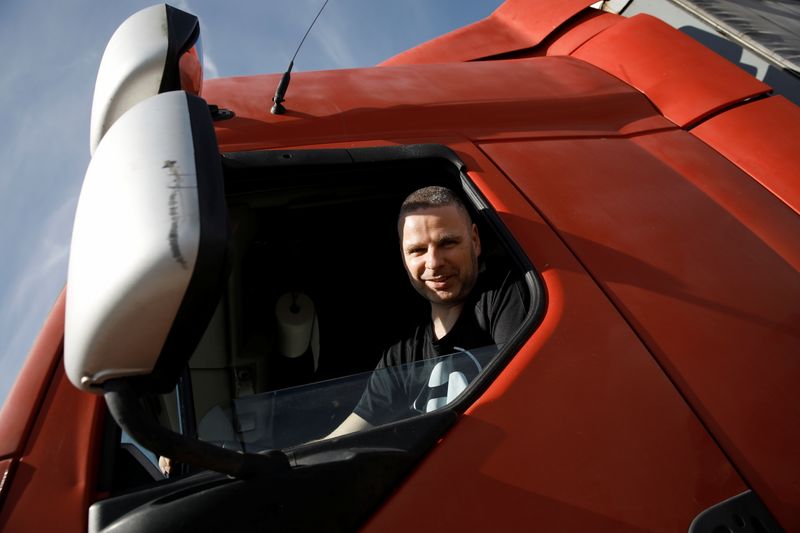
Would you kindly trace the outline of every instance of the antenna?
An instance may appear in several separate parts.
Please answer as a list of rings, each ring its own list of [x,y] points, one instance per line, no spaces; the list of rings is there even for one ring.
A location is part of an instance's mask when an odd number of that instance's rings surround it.
[[[272,99],[274,103],[271,109],[271,113],[276,115],[285,113],[285,108],[282,104],[285,100],[284,96],[285,96],[291,77],[291,71],[293,67],[293,63],[300,49],[315,23],[326,6],[329,0],[325,0],[323,4],[311,24],[308,28],[300,42],[294,54],[291,59],[287,69],[282,76],[275,93]]]

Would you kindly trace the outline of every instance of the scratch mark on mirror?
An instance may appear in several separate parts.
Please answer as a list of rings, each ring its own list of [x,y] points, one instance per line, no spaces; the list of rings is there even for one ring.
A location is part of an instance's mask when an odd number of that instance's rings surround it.
[[[168,206],[171,223],[168,239],[171,252],[173,258],[184,270],[188,268],[187,262],[180,249],[178,237],[178,226],[180,218],[178,196],[178,192],[181,187],[181,175],[178,169],[177,162],[173,160],[165,160],[162,168],[167,168],[172,180],[168,188],[172,189],[168,201]]]

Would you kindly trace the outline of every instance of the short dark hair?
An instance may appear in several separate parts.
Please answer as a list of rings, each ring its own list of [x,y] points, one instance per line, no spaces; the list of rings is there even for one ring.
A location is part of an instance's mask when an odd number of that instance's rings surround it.
[[[469,224],[472,224],[472,218],[462,199],[454,192],[450,189],[440,186],[429,186],[417,190],[413,192],[405,199],[401,205],[398,217],[398,230],[401,226],[401,223],[406,215],[420,210],[450,206],[454,206],[464,214]]]

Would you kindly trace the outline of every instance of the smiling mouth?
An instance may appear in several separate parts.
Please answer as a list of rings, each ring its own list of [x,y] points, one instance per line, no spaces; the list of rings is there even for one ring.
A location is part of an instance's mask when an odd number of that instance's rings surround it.
[[[423,280],[424,282],[433,288],[439,289],[445,287],[449,282],[452,276],[441,276],[443,277],[432,278]]]

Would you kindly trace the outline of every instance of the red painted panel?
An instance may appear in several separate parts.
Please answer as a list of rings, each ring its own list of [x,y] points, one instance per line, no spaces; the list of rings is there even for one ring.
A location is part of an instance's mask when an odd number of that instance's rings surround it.
[[[57,361],[63,334],[65,291],[62,291],[35,342],[28,358],[0,412],[0,457],[17,456],[21,452],[38,412]]]
[[[712,118],[692,129],[692,133],[704,141],[752,176],[765,187],[800,214],[800,180],[797,173],[800,168],[800,108],[781,96],[775,96],[738,107]]]
[[[800,362],[800,216],[725,159],[686,132],[677,130],[627,139],[578,139],[494,144],[483,147],[540,210],[627,319],[700,416],[747,481],[789,530],[800,530],[800,489],[796,475],[800,470],[800,390],[797,386]]]
[[[86,532],[88,507],[94,498],[96,469],[99,458],[98,442],[104,410],[103,397],[79,391],[67,379],[59,357],[55,377],[40,410],[26,449],[18,463],[0,517],[0,530],[25,532],[33,531]]]
[[[0,450],[6,455],[14,455],[15,466],[1,488],[5,495],[0,514],[0,531],[85,531],[88,505],[93,496],[95,470],[97,466],[96,444],[103,398],[80,392],[66,379],[61,359],[64,321],[65,290],[61,292],[0,415]]]
[[[543,57],[533,59],[435,65],[419,65],[295,74],[287,96],[285,115],[271,115],[269,102],[278,80],[276,76],[211,80],[204,85],[204,96],[209,102],[233,110],[235,118],[215,123],[218,140],[223,150],[242,150],[285,146],[443,135],[458,135],[474,139],[493,136],[560,135],[615,135],[637,123],[635,128],[672,127],[639,92],[593,66],[568,57]]]
[[[769,87],[684,34],[651,16],[640,14],[610,27],[573,52],[573,56],[594,64],[640,90],[659,108],[665,117],[682,127],[692,124],[722,108],[750,97],[771,91]]]
[[[567,20],[592,4],[594,0],[561,0],[556,2],[545,0],[534,2],[527,0],[506,0],[494,13],[485,19],[437,38],[401,53],[385,61],[382,65],[462,62],[533,47],[539,44]]]
[[[470,144],[453,145],[470,170],[470,174],[541,272],[547,288],[549,306],[543,324],[482,397],[366,526],[367,531],[685,531],[695,515],[705,508],[746,489],[740,479],[634,333],[559,239],[506,179]]]
[[[566,25],[549,37],[543,44],[545,54],[550,56],[563,55],[569,55],[588,40],[617,23],[626,20],[622,17],[614,14],[591,10],[587,10],[584,20]]]

